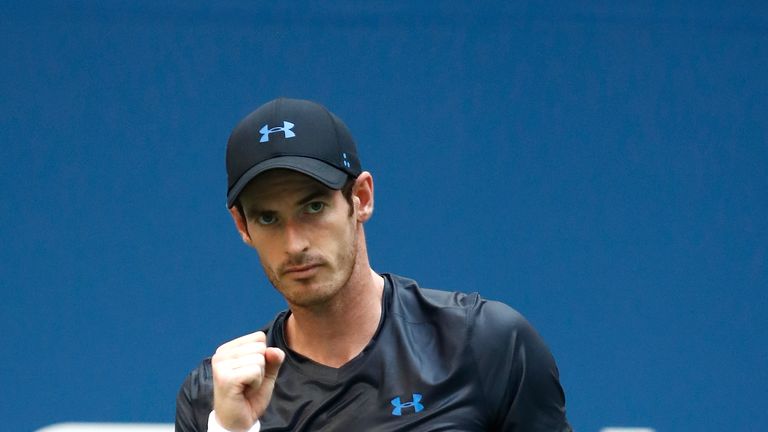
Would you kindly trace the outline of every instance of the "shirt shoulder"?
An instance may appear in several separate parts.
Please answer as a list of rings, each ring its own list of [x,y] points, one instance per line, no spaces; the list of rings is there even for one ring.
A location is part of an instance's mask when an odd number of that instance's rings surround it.
[[[456,321],[456,325],[462,325],[475,336],[485,340],[503,336],[522,330],[526,332],[533,329],[526,319],[516,310],[502,302],[485,299],[476,292],[448,291],[421,287],[414,280],[391,274],[386,274],[392,281],[393,290],[392,309],[391,313],[414,323],[425,321]],[[437,322],[442,325],[446,322]]]
[[[408,317],[411,321],[428,320],[433,319],[437,311],[447,311],[447,315],[452,315],[463,320],[475,336],[485,339],[513,335],[521,332],[525,338],[531,336],[535,331],[529,322],[516,310],[507,304],[497,301],[485,299],[476,292],[447,291],[421,287],[414,280],[392,274],[385,274],[391,279],[393,287],[392,313]]]
[[[391,313],[410,322],[416,323],[424,321],[431,321],[442,318],[449,319],[453,318],[465,321],[467,313],[473,309],[482,300],[477,293],[454,292],[421,287],[414,280],[392,274],[384,274],[391,280],[392,288]]]
[[[542,338],[526,318],[512,307],[502,302],[485,299],[477,293],[454,292],[420,288],[416,282],[409,279],[391,275],[393,283],[393,315],[401,315],[411,323],[429,323],[439,329],[437,334],[443,334],[451,344],[465,347],[466,351],[459,351],[465,360],[472,363],[472,370],[483,372],[475,375],[475,380],[481,387],[494,430],[510,430],[553,431],[570,430],[565,414],[565,404],[564,393],[559,382],[559,372],[552,354]]]

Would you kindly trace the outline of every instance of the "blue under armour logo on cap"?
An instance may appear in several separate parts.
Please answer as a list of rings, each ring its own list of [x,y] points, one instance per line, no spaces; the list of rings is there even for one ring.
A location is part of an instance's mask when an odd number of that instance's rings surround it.
[[[283,131],[285,138],[292,138],[296,136],[294,132],[291,130],[295,125],[292,123],[287,121],[283,121],[283,127],[279,127],[269,128],[266,123],[259,131],[262,135],[260,139],[260,143],[269,142],[269,134]]]
[[[412,396],[412,401],[410,402],[402,403],[400,397],[396,397],[391,400],[391,404],[395,407],[392,411],[392,415],[401,416],[403,408],[414,408],[414,413],[418,413],[424,409],[424,406],[420,402],[422,398],[421,394],[414,393]]]

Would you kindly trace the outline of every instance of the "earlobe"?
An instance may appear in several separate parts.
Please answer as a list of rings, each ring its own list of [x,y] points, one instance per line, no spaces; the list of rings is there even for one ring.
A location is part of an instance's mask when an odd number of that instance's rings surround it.
[[[251,239],[247,229],[247,223],[244,218],[240,211],[234,206],[229,209],[229,210],[235,224],[236,228],[238,232],[241,236],[243,242],[250,246],[252,245]]]

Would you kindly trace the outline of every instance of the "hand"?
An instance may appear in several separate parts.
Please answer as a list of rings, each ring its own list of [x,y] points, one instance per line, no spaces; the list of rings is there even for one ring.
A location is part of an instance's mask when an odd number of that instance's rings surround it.
[[[266,347],[266,335],[260,331],[236,339],[221,345],[217,350],[212,359],[214,390],[214,408],[217,421],[223,427],[233,432],[248,431],[263,414],[271,398],[279,368],[285,357],[285,353],[278,348]]]

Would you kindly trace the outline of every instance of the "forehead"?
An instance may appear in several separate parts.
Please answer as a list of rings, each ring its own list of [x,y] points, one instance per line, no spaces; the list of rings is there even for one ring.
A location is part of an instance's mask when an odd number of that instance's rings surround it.
[[[297,194],[302,194],[323,192],[331,194],[335,191],[327,187],[313,178],[306,175],[292,170],[282,169],[274,169],[265,172],[259,175],[244,188],[239,197],[242,203],[250,203],[261,202],[283,198],[287,198]]]

